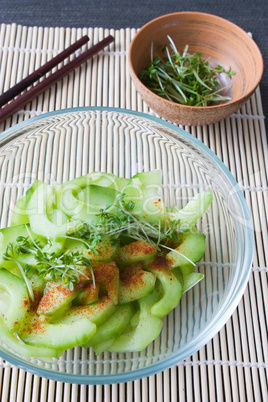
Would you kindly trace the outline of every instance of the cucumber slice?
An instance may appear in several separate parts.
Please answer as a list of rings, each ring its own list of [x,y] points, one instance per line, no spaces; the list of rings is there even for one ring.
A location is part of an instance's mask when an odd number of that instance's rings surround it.
[[[18,225],[20,226],[15,226],[4,228],[0,230],[0,266],[6,266],[6,262],[3,259],[3,255],[6,251],[6,250],[8,243],[16,243],[16,239],[20,236],[24,237],[28,237],[29,235],[25,225]],[[29,228],[29,224],[28,226],[28,230]]]
[[[64,350],[84,344],[93,336],[96,331],[96,325],[87,318],[82,316],[76,316],[76,319],[66,323],[62,320],[57,321],[57,323],[48,323],[41,320],[37,314],[33,313],[28,322],[19,332],[19,336],[25,343],[36,346],[41,346],[51,348],[58,350]]]
[[[61,356],[63,352],[55,349],[46,347],[46,348],[35,346],[28,345],[18,338],[8,330],[7,326],[4,323],[4,319],[0,314],[0,338],[2,342],[6,345],[13,351],[25,357],[31,357],[42,358],[47,360],[51,360],[53,358],[57,358]]]
[[[27,206],[27,205],[30,200],[32,196],[32,195],[38,186],[42,184],[42,181],[37,179],[38,180],[35,180],[33,184],[31,186],[26,192],[25,197],[25,206]]]
[[[55,193],[54,189],[50,186],[43,183],[38,185],[31,195],[31,197],[26,205],[26,212],[29,218],[31,228],[32,232],[43,237],[48,238],[53,240],[58,237],[66,236],[67,232],[71,231],[80,225],[80,221],[67,222],[61,221],[56,224],[49,219],[48,215],[51,211],[55,200]]]
[[[112,184],[109,185],[108,188],[111,188],[119,192],[122,192],[123,194],[125,187],[126,187],[130,180],[125,178],[120,177],[116,177]]]
[[[77,196],[82,189],[79,185],[77,185],[73,182],[70,181],[62,185],[56,196],[56,204],[58,208],[64,212],[67,216],[71,217],[75,214],[79,213],[82,209],[83,207],[83,203],[78,200]]]
[[[118,192],[113,189],[111,189],[95,185],[89,185],[80,192],[77,197],[77,201],[80,202],[80,211],[72,215],[72,219],[76,219],[90,224],[92,222],[99,222],[100,218],[99,214],[101,209],[105,209],[107,206],[111,206],[106,212],[114,212],[117,204],[117,198]]]
[[[47,204],[50,197],[53,197],[53,188],[45,184],[41,183],[36,188],[32,193],[30,198],[26,206],[26,212],[29,218],[31,228],[34,233],[41,236],[50,238],[54,238],[60,235],[66,235],[67,229],[66,227],[61,225],[59,227],[50,221],[47,215]]]
[[[113,174],[101,172],[97,173],[96,172],[96,177],[94,177],[95,179],[93,183],[95,185],[107,188],[111,188],[115,189],[114,187],[114,183],[117,178],[117,176]],[[98,175],[98,179],[97,177]]]
[[[144,241],[139,240],[130,243],[117,249],[117,252],[115,256],[115,260],[119,266],[123,266],[136,263],[141,261],[144,262],[152,260],[156,255],[156,249],[155,245],[150,244]]]
[[[56,203],[57,207],[63,211],[67,216],[71,217],[81,211],[83,207],[83,203],[77,199],[78,194],[86,187],[91,184],[98,182],[101,186],[101,180],[104,174],[105,176],[106,180],[103,180],[103,184],[109,182],[110,185],[115,180],[112,174],[111,176],[98,172],[94,172],[89,174],[82,176],[66,182],[63,184],[61,186],[57,192],[56,197]],[[110,177],[108,181],[108,176]]]
[[[136,174],[131,178],[134,179],[139,179],[139,180],[143,186],[147,187],[149,186],[153,186],[158,191],[161,186],[162,183],[161,172],[160,170],[156,170],[152,171],[142,172]]]
[[[84,305],[89,305],[97,302],[99,298],[100,284],[96,283],[95,284],[91,283],[87,283],[78,295],[73,301],[73,305],[75,306]]]
[[[51,222],[57,226],[64,225],[68,223],[69,219],[67,215],[64,212],[57,208],[53,205],[51,209],[47,214],[48,218]]]
[[[109,340],[109,339],[113,339],[121,335],[129,323],[130,319],[134,315],[135,311],[133,304],[127,304],[123,306],[118,306],[112,316],[106,320],[103,324],[98,327],[96,332],[90,340],[84,347],[94,347],[99,344]]]
[[[161,188],[161,171],[152,171],[150,172],[145,172],[136,174],[125,188],[124,192],[126,195],[126,201],[131,201],[135,203],[135,207],[132,213],[141,219],[142,218],[152,225],[159,225],[159,221],[162,224],[166,223],[169,218],[166,212],[166,208],[160,194]]]
[[[98,355],[104,352],[105,351],[109,350],[109,349],[112,345],[114,342],[116,338],[111,338],[107,340],[99,343],[95,345],[94,345],[93,349],[96,355]]]
[[[184,276],[183,281],[183,293],[187,292],[190,289],[194,286],[204,278],[204,276],[202,273],[196,272],[192,272],[194,273],[191,273],[186,276]]]
[[[76,186],[78,194],[82,189],[91,184],[95,184],[99,186],[106,187],[111,187],[115,181],[119,179],[120,178],[111,173],[101,172],[97,172],[97,171],[79,177],[71,180],[63,184],[63,186],[68,186],[70,183],[72,186]]]
[[[11,226],[15,226],[29,223],[29,219],[27,215],[25,210],[26,204],[26,196],[21,196],[17,201],[14,207],[14,210],[11,219]]]
[[[37,309],[37,314],[42,315],[53,318],[60,315],[69,306],[71,301],[76,297],[79,291],[79,287],[76,283],[74,286],[75,288],[74,290],[70,290],[69,286],[65,286],[61,283],[49,281],[46,285],[43,296],[41,299]]]
[[[156,259],[153,263],[145,265],[147,269],[155,275],[160,284],[160,291],[161,297],[159,301],[152,306],[151,313],[155,315],[160,318],[162,318],[168,314],[178,305],[182,295],[183,291],[183,287],[181,283],[174,273],[161,264],[161,257],[160,259]]]
[[[144,297],[153,292],[155,285],[156,278],[154,274],[147,272],[142,269],[142,263],[131,265],[125,268],[120,274],[119,299],[119,304],[123,304],[131,302],[140,298]]]
[[[92,261],[91,265],[94,273],[94,277],[96,282],[104,285],[106,291],[109,298],[114,304],[118,304],[119,282],[119,270],[115,263],[113,262],[108,263]]]
[[[61,318],[54,321],[55,324],[66,324],[71,323],[83,318],[89,320],[98,326],[107,320],[115,311],[116,307],[112,300],[106,296],[102,296],[97,303],[91,305],[83,306],[76,306],[72,307],[67,311],[64,314]],[[84,342],[80,344],[85,344],[87,341]]]
[[[205,250],[205,244],[206,236],[195,228],[193,228],[188,232],[183,232],[178,235],[178,240],[180,245],[166,255],[166,259],[171,269],[183,265],[192,263],[193,267],[195,263],[201,259],[204,254]]]
[[[1,290],[9,294],[9,299],[5,306],[3,313],[4,313],[4,322],[10,332],[16,332],[19,328],[21,323],[25,318],[27,314],[29,308],[30,302],[26,285],[24,281],[3,268],[0,271],[0,290]]]
[[[151,309],[154,304],[159,300],[159,293],[155,291],[147,296],[138,300],[139,307],[140,311],[134,315],[139,314],[138,323],[137,327],[128,333],[122,335],[115,339],[114,343],[106,349],[109,351],[114,352],[131,352],[140,351],[147,347],[151,342],[157,338],[162,328],[162,319],[152,314],[151,313]]]
[[[112,260],[116,252],[117,248],[112,242],[110,238],[106,237],[103,237],[100,242],[95,248],[96,251],[94,253],[88,249],[86,241],[77,240],[74,238],[67,238],[64,247],[66,251],[74,252],[79,251],[83,253],[85,257],[90,260],[108,262]]]
[[[46,281],[41,277],[33,270],[33,273],[32,271],[29,279],[31,287],[33,292],[34,298],[32,302],[32,307],[34,306],[38,306],[39,303],[43,295],[46,284]]]
[[[212,191],[208,190],[197,194],[187,204],[183,209],[173,212],[169,212],[169,217],[171,221],[179,221],[179,226],[182,231],[186,231],[192,227],[208,208],[212,201]]]
[[[183,278],[190,274],[194,272],[194,268],[195,268],[193,264],[189,263],[187,264],[181,265],[178,267],[173,269],[174,273],[177,275],[178,272],[180,272],[182,280],[183,280]]]
[[[66,214],[70,217],[82,210],[83,204],[77,198],[78,195],[85,187],[98,181],[100,182],[100,180],[103,174],[99,172],[94,172],[89,174],[85,175],[66,182],[60,186],[56,194],[56,206]],[[111,177],[110,182],[112,183],[115,178]]]

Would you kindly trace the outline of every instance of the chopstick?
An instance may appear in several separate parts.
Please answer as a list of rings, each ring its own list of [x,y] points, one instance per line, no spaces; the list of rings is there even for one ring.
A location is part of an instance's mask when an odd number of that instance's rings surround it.
[[[59,80],[79,66],[88,59],[94,55],[114,41],[114,36],[110,35],[101,41],[87,50],[79,56],[64,66],[24,93],[12,101],[4,107],[0,109],[0,122],[3,122],[5,119],[18,110],[27,103],[39,95],[54,84],[55,82]]]
[[[71,45],[38,69],[21,81],[8,90],[0,96],[0,107],[1,107],[16,96],[26,89],[45,74],[75,51],[87,42],[89,41],[89,37],[86,35]]]

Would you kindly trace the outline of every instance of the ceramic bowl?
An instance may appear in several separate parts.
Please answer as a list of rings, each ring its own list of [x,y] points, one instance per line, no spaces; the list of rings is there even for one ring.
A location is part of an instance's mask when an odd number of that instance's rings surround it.
[[[162,192],[166,205],[182,207],[199,192],[205,189],[212,189],[213,201],[208,210],[198,222],[198,227],[206,236],[206,248],[204,256],[195,269],[204,274],[204,279],[182,296],[180,304],[163,320],[163,328],[158,338],[144,350],[131,353],[104,353],[97,355],[90,349],[78,347],[66,351],[62,357],[52,360],[28,358],[13,351],[0,339],[0,357],[30,372],[58,381],[83,384],[104,384],[130,381],[162,371],[184,360],[201,348],[221,329],[235,309],[243,294],[251,271],[254,244],[251,218],[244,198],[238,185],[224,164],[199,140],[175,125],[153,116],[121,109],[91,107],[70,109],[48,113],[28,120],[13,127],[0,135],[0,170],[1,174],[0,199],[0,228],[9,226],[15,201],[24,194],[36,178],[48,183],[61,183],[93,171],[102,171],[129,178],[138,172],[159,169],[162,173]]]
[[[252,38],[241,28],[229,21],[217,16],[198,12],[179,12],[162,16],[149,22],[138,31],[131,43],[129,51],[129,59],[130,73],[135,86],[141,97],[151,109],[161,117],[174,123],[185,125],[204,125],[216,122],[229,116],[240,108],[250,97],[260,82],[263,72],[263,60],[260,50]],[[168,44],[167,34],[171,37],[180,53],[188,43],[190,53],[201,52],[204,58],[209,58],[210,64],[214,66],[221,65],[227,70],[230,66],[237,74],[229,78],[224,74],[220,74],[221,85],[227,88],[222,92],[232,100],[213,106],[205,107],[196,107],[183,105],[164,99],[151,91],[138,79],[138,75],[151,61],[151,44],[153,43],[153,54],[160,54],[164,45]]]

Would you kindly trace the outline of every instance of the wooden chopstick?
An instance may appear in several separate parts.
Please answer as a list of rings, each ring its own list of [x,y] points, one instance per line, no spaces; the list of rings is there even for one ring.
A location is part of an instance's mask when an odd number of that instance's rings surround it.
[[[89,37],[86,35],[71,45],[38,69],[24,79],[8,90],[0,96],[0,107],[1,107],[30,86],[54,67],[65,59],[75,51],[89,41]]]
[[[39,95],[59,80],[79,66],[88,59],[94,55],[114,41],[114,36],[110,35],[101,41],[64,66],[24,93],[12,101],[4,107],[0,109],[0,122],[3,122],[6,118],[14,113],[27,103]]]

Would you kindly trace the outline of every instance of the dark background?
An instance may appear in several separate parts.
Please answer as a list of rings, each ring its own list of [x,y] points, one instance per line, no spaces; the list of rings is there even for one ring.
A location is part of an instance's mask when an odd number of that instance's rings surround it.
[[[197,11],[211,13],[227,19],[238,25],[247,32],[251,32],[262,53],[264,61],[264,74],[260,86],[265,117],[267,116],[268,110],[268,0],[191,0],[185,1],[171,0],[69,0],[0,0],[0,23],[15,23],[28,26],[67,27],[98,27],[119,29],[120,28],[139,28],[147,22],[161,15],[174,12],[185,11]]]

